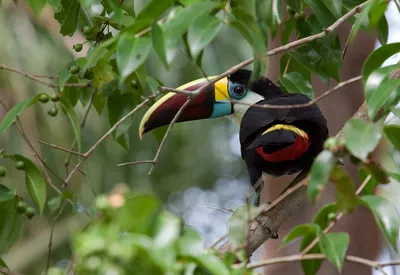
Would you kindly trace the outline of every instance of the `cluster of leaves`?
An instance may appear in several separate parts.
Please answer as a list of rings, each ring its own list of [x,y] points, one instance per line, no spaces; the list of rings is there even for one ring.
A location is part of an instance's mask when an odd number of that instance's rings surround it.
[[[97,207],[101,213],[95,221],[83,232],[75,236],[73,240],[73,245],[77,258],[77,264],[76,271],[80,274],[131,274],[133,270],[139,274],[233,274],[257,274],[251,270],[232,267],[235,258],[233,254],[229,253],[220,258],[215,251],[205,250],[200,236],[195,229],[183,225],[182,219],[162,210],[162,203],[155,197],[148,195],[139,195],[114,193],[107,196],[98,197],[96,203]],[[51,272],[55,274],[64,274],[61,269],[52,268]]]

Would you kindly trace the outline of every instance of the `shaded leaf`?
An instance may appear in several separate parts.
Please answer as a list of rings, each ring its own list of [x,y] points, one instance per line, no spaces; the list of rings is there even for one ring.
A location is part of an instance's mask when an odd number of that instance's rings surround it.
[[[346,171],[340,166],[336,165],[334,168],[330,177],[330,180],[335,184],[336,190],[335,196],[336,198],[338,208],[345,213],[352,212],[357,205],[357,198],[355,194],[355,189],[352,180]]]
[[[323,0],[304,0],[305,3],[310,6],[310,7],[318,19],[321,23],[323,27],[327,27],[334,23],[335,22],[335,18]],[[333,0],[336,1],[338,0]],[[335,5],[330,5],[333,6]]]
[[[332,172],[334,166],[336,162],[336,158],[332,152],[327,150],[323,150],[317,157],[314,161],[311,168],[309,183],[307,189],[308,197],[311,202],[315,202],[317,197],[320,192],[328,182]]]
[[[368,121],[357,119],[351,119],[345,124],[344,129],[344,136],[343,141],[347,148],[351,153],[353,155],[365,162],[367,162],[367,158],[370,153],[376,148],[382,135],[381,130],[381,126]]]
[[[317,236],[321,235],[322,231],[320,227],[316,224],[312,223],[310,224],[302,224],[298,225],[289,232],[282,241],[282,243],[281,248],[287,245],[287,244],[300,237],[309,236],[307,235]]]
[[[61,96],[60,104],[67,115],[72,125],[75,136],[77,143],[78,152],[81,152],[81,130],[80,123],[78,119],[74,109],[70,102],[62,97]]]
[[[15,191],[10,190],[5,185],[0,185],[0,196],[3,200],[0,200],[0,254],[6,253],[11,248],[18,238],[21,230],[23,219],[23,215],[18,214],[16,209],[17,199],[15,195]]]
[[[162,29],[158,23],[154,22],[152,26],[152,33],[151,31],[152,42],[153,48],[159,58],[167,70],[169,67],[166,56],[166,48],[164,34]]]
[[[370,195],[366,195],[359,198],[360,204],[361,204],[370,209],[371,212],[373,213],[377,223],[385,238],[395,251],[397,252],[397,242],[399,234],[399,227],[400,225],[399,220],[399,216],[396,207],[390,202],[386,199],[382,197]]]
[[[376,4],[378,0],[371,0],[363,9],[361,13],[357,18],[355,23],[353,25],[349,38],[350,43],[352,42],[358,33],[358,32],[363,24],[365,24],[366,20],[368,19],[368,15],[372,9],[375,4]]]
[[[345,256],[349,245],[350,239],[348,233],[329,233],[322,236],[319,241],[319,246],[321,251],[326,257],[337,269],[340,274],[344,266],[343,265]]]
[[[203,49],[215,38],[222,26],[220,19],[214,16],[206,14],[199,18],[190,25],[188,31],[188,41],[190,49],[191,54],[193,58],[196,58]]]
[[[384,126],[383,130],[386,136],[391,142],[398,151],[400,151],[400,125],[396,125],[390,124],[392,125],[388,125]]]
[[[19,155],[4,156],[15,161],[20,161],[24,162],[25,166],[24,170],[25,174],[25,181],[27,188],[29,194],[39,209],[40,213],[42,213],[46,202],[46,183],[44,178],[42,174],[35,164],[31,160]]]
[[[316,216],[313,221],[313,223],[319,225],[321,229],[322,228],[326,228],[331,221],[329,217],[329,216],[331,213],[336,214],[338,208],[336,203],[330,203],[332,204],[327,204],[322,207],[318,212]]]
[[[0,136],[12,125],[20,114],[25,110],[34,104],[39,100],[40,94],[33,97],[29,98],[28,98],[18,103],[11,108],[4,117],[0,123]]]
[[[81,7],[81,6],[78,0],[61,0],[62,6],[62,10],[54,15],[54,18],[61,24],[60,33],[65,36],[68,35],[68,36],[72,36],[75,32],[78,26]],[[35,0],[30,0],[33,1],[37,1]]]
[[[165,0],[161,1],[157,0],[153,0],[136,16],[136,21],[141,21],[143,25],[148,25],[154,20],[160,17],[167,9],[171,7],[174,1],[172,0]]]
[[[155,232],[153,239],[153,244],[154,244],[153,248],[157,249],[161,249],[170,247],[175,243],[178,238],[180,234],[181,228],[181,224],[182,220],[179,218],[167,212],[163,212],[158,216]]]
[[[300,73],[296,72],[291,72],[284,75],[280,78],[280,80],[283,86],[291,93],[296,93],[303,94],[312,99],[314,98],[314,92],[310,82],[302,75]]]
[[[198,256],[193,257],[198,263],[198,265],[203,267],[204,268],[211,274],[226,275],[230,275],[230,273],[228,269],[218,256],[214,255],[202,255]]]
[[[385,16],[382,16],[376,27],[378,41],[382,44],[380,45],[386,45],[388,40],[388,36],[389,30],[388,23]]]

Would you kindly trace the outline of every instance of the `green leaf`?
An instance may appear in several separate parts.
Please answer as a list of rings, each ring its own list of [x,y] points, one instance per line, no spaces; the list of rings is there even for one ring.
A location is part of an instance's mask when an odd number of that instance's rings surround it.
[[[61,24],[60,33],[65,36],[68,35],[68,36],[72,36],[75,32],[78,26],[80,13],[81,9],[81,6],[78,0],[63,0],[61,1],[62,5],[62,10],[54,15],[54,18]],[[35,0],[30,0],[33,1],[37,1]]]
[[[355,194],[355,189],[352,180],[346,171],[340,166],[336,165],[334,168],[330,177],[330,180],[335,184],[336,188],[336,193],[335,195],[337,203],[338,209],[346,213],[354,211],[354,210],[357,205],[357,198]]]
[[[301,10],[301,2],[303,1],[299,0],[285,0],[286,4],[294,10],[299,13]]]
[[[282,248],[291,242],[299,237],[304,237],[310,235],[316,236],[320,236],[322,234],[322,230],[321,229],[317,224],[312,223],[310,224],[302,224],[298,225],[289,232],[282,241],[282,243],[280,248]]]
[[[76,137],[78,152],[81,152],[81,130],[80,123],[78,119],[74,109],[70,102],[62,97],[61,96],[60,104],[67,115],[72,125],[75,136]]]
[[[310,7],[316,16],[323,27],[327,27],[334,23],[335,22],[335,18],[331,12],[326,5],[324,0],[304,0],[305,3],[310,6]],[[332,1],[336,1],[338,0],[334,0]],[[331,7],[334,5],[330,5]]]
[[[117,219],[117,224],[120,224],[122,230],[126,230],[133,233],[137,233],[141,234],[150,235],[156,221],[156,219],[162,209],[160,201],[153,196],[149,195],[137,195],[126,198],[125,204],[119,209]]]
[[[336,162],[336,158],[332,152],[327,150],[323,150],[317,157],[314,161],[311,168],[310,177],[308,186],[307,191],[309,200],[314,203],[318,195],[328,182],[334,166]]]
[[[378,181],[376,181],[374,177],[370,176],[372,177],[368,180],[368,182],[365,186],[361,192],[362,195],[370,195],[374,194],[374,190],[377,185],[379,184]],[[360,167],[358,171],[359,179],[360,183],[364,182],[364,181],[370,174],[367,168],[363,167]]]
[[[25,166],[24,170],[25,172],[25,181],[27,188],[28,192],[35,203],[39,209],[40,213],[42,214],[44,207],[46,203],[46,182],[42,174],[35,164],[31,160],[19,155],[4,156],[15,161],[20,161],[24,162]]]
[[[236,210],[229,219],[228,222],[228,233],[230,240],[231,243],[233,247],[239,247],[243,245],[245,241],[246,233],[248,226],[249,217],[248,216],[248,205],[243,205],[237,209]]]
[[[226,275],[230,275],[231,274],[228,269],[218,256],[214,255],[200,255],[193,258],[199,263],[199,266],[201,266],[206,269],[209,273],[210,274]]]
[[[52,215],[53,214],[61,207],[61,196],[56,196],[58,197],[55,197],[51,199],[47,202],[48,207]]]
[[[29,98],[28,98],[20,102],[13,106],[13,108],[7,112],[3,119],[0,123],[0,136],[13,124],[19,115],[25,110],[34,104],[39,100],[40,94],[33,97]]]
[[[6,264],[3,259],[0,258],[0,266],[7,268],[8,268]]]
[[[179,255],[184,256],[198,256],[203,254],[204,252],[204,247],[200,234],[193,228],[186,226],[185,226],[183,230],[183,235],[179,238],[177,246],[177,251]]]
[[[365,85],[365,97],[368,108],[368,114],[371,119],[373,119],[377,113],[393,93],[400,83],[399,79],[389,79],[390,72],[391,72],[400,65],[396,65],[379,68],[370,74],[367,79]]]
[[[368,14],[369,14],[373,7],[377,2],[379,0],[371,0],[363,9],[361,13],[357,18],[356,22],[353,25],[349,38],[350,43],[353,41],[361,27],[365,23],[368,18]]]
[[[137,68],[143,64],[147,57],[150,52],[151,46],[151,41],[149,38],[145,37],[134,38],[131,34],[127,33],[122,35],[118,42],[117,50],[117,54],[116,58],[119,71],[121,76],[120,79],[120,84],[124,82],[126,78],[134,72]]]
[[[363,81],[365,84],[370,74],[377,69],[390,57],[399,52],[400,52],[400,43],[393,43],[385,45],[384,45],[372,52],[367,59],[363,67],[362,73],[363,79]]]
[[[94,88],[98,88],[99,89],[114,79],[115,79],[115,76],[111,66],[106,59],[103,58],[98,61],[96,65],[92,68],[92,71],[94,75],[92,82]]]
[[[46,3],[46,0],[28,0],[28,3],[29,5],[36,15],[37,16],[39,16],[40,15],[42,10]]]
[[[319,260],[309,260],[301,261],[301,265],[302,267],[303,273],[309,275],[316,275],[323,261],[322,259]],[[300,247],[300,251],[302,251],[311,244],[311,243],[318,235],[314,233],[310,233],[309,235],[305,236],[301,242]],[[319,254],[321,253],[320,248],[317,244],[306,254]],[[322,234],[321,232],[320,235]]]
[[[357,119],[351,119],[345,124],[344,129],[344,136],[343,140],[345,145],[352,155],[353,155],[365,162],[367,162],[367,158],[370,153],[376,148],[382,135],[381,130],[381,126],[368,121]]]
[[[301,74],[297,72],[291,72],[284,75],[280,78],[281,84],[285,87],[288,92],[293,93],[303,94],[307,96],[312,99],[314,98],[314,92],[310,82]]]
[[[206,14],[199,18],[191,24],[188,30],[188,41],[190,49],[191,54],[193,58],[196,58],[203,49],[215,38],[222,26],[220,19],[214,16]]]
[[[109,39],[102,44],[95,47],[92,47],[89,51],[87,55],[87,61],[85,65],[81,68],[80,72],[83,76],[85,72],[89,69],[95,66],[101,59],[108,60],[107,56],[108,57],[110,57],[115,52],[116,48],[116,43],[114,43],[118,40],[118,36]]]
[[[350,239],[348,233],[329,233],[325,235],[322,235],[319,241],[319,246],[322,252],[326,257],[337,269],[340,274],[344,266],[343,265],[345,256],[349,245]]]
[[[17,199],[15,195],[15,191],[12,191],[3,185],[0,185],[0,196],[3,200],[0,200],[0,254],[6,253],[11,248],[18,238],[19,236],[23,221],[23,215],[16,212]]]
[[[167,61],[166,54],[166,48],[164,34],[162,29],[158,23],[154,22],[152,26],[151,36],[152,38],[152,43],[154,50],[166,69],[169,69],[169,65]]]
[[[155,232],[153,239],[154,249],[160,249],[167,248],[174,244],[178,238],[180,234],[181,226],[181,219],[166,212],[162,212],[157,220]]]
[[[382,16],[378,23],[376,27],[378,41],[382,44],[380,45],[386,45],[388,40],[388,36],[389,30],[388,23],[385,16]]]
[[[383,130],[386,136],[391,142],[398,151],[400,151],[400,127],[399,125],[395,125],[391,124],[393,125],[386,125]]]
[[[201,1],[188,6],[182,9],[173,16],[166,22],[163,24],[164,36],[167,42],[167,46],[174,44],[178,41],[187,30],[191,24],[201,17],[205,15],[210,13],[218,4],[210,1]]]
[[[322,228],[326,228],[331,221],[329,217],[329,216],[331,213],[336,214],[338,208],[336,203],[330,203],[332,204],[327,204],[322,207],[318,212],[316,216],[313,221],[313,223],[319,225],[321,229]]]
[[[397,252],[397,242],[399,234],[399,225],[400,227],[399,219],[399,215],[395,206],[390,202],[386,199],[382,197],[370,195],[360,196],[359,200],[361,204],[370,209],[374,216],[379,227],[383,234],[385,238],[395,251]]]
[[[155,20],[161,16],[167,9],[171,7],[174,1],[172,0],[165,0],[161,1],[157,0],[153,0],[136,16],[136,21],[140,21],[144,22],[141,24],[145,25],[149,25],[153,20]]]
[[[267,1],[261,0],[256,0],[255,3],[255,13],[256,11],[258,25],[259,25],[261,29],[264,24],[266,30],[267,30],[271,33],[274,38],[278,27],[282,22],[283,20],[283,13],[282,4],[280,0],[271,0]]]
[[[326,0],[324,1],[320,1],[324,3],[329,10],[335,17],[336,18],[338,18],[342,16],[342,7],[343,5],[342,0]]]

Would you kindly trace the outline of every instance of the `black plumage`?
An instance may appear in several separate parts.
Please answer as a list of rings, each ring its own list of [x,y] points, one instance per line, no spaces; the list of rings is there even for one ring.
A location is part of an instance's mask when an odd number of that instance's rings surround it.
[[[254,185],[261,176],[263,172],[273,176],[279,176],[296,173],[304,170],[309,169],[315,157],[322,151],[324,142],[328,136],[327,122],[324,116],[316,104],[300,108],[285,108],[281,109],[263,108],[252,106],[247,110],[241,121],[240,132],[240,138],[242,158],[245,160],[252,185]],[[305,152],[294,159],[275,162],[268,161],[257,152],[256,148],[261,146],[266,154],[278,151],[293,145],[298,135],[294,132],[289,130],[284,130],[272,131],[265,134],[264,132],[277,124],[292,125],[306,133],[309,144]],[[266,98],[256,103],[257,104],[285,105],[304,104],[311,101],[307,96],[300,94],[285,94],[275,85],[272,93],[268,93],[271,89],[270,81],[263,77],[262,80],[252,85],[252,90]],[[267,83],[269,86],[264,86],[259,83]],[[278,88],[281,92],[276,92]]]

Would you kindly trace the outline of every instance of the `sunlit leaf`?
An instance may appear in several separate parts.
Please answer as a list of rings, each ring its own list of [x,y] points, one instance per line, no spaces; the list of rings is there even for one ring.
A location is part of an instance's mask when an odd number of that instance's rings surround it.
[[[372,0],[367,4],[365,5],[361,13],[357,18],[356,22],[354,23],[350,34],[349,41],[352,42],[358,33],[358,32],[363,24],[365,24],[366,20],[368,19],[368,15],[372,9],[374,5],[379,1],[377,0]]]
[[[161,1],[157,0],[153,0],[137,15],[136,20],[138,21],[142,21],[144,25],[148,25],[154,20],[158,18],[170,7],[171,7],[174,1],[172,0],[165,0]]]
[[[183,235],[179,238],[178,243],[178,254],[184,256],[192,256],[201,255],[204,251],[204,247],[200,234],[193,228],[186,226],[185,226],[183,230]]]
[[[345,124],[344,129],[344,142],[347,148],[353,155],[362,160],[366,162],[368,156],[377,146],[382,135],[381,130],[381,126],[368,121],[357,119],[351,119]]]
[[[28,0],[28,3],[31,8],[38,17],[46,4],[46,0]]]
[[[348,233],[329,233],[322,236],[319,241],[319,246],[322,252],[326,257],[337,269],[340,274],[344,266],[343,265],[345,256],[349,245],[350,239]]]
[[[399,225],[400,227],[399,219],[399,215],[395,206],[390,202],[386,199],[382,197],[370,195],[366,195],[359,198],[360,204],[364,205],[364,206],[369,208],[372,213],[373,213],[377,223],[385,238],[395,251],[397,252],[397,242],[399,234]]]
[[[313,221],[313,223],[319,225],[321,229],[322,228],[326,228],[330,222],[331,221],[329,215],[333,213],[334,214],[336,214],[338,208],[336,203],[330,203],[332,204],[327,204],[322,207],[318,212],[316,216]]]
[[[281,247],[283,247],[287,245],[287,244],[300,237],[302,237],[310,235],[314,235],[318,236],[322,234],[322,230],[321,229],[317,224],[312,223],[310,224],[302,224],[298,225],[289,232],[282,241],[282,243]]]
[[[123,83],[125,79],[135,71],[139,66],[143,64],[151,50],[151,41],[149,38],[145,37],[134,38],[131,34],[125,33],[127,34],[122,35],[118,42],[117,56],[116,58],[121,77],[120,78],[120,83]]]
[[[225,275],[229,275],[231,274],[228,269],[218,256],[214,255],[199,255],[201,256],[196,256],[194,257],[198,264],[204,268],[211,274]]]
[[[178,238],[180,234],[181,228],[181,219],[167,212],[163,212],[165,213],[160,214],[157,220],[157,223],[155,227],[155,233],[153,238],[154,248],[156,249],[160,249],[164,248],[169,247],[175,243]]]
[[[310,6],[310,7],[319,20],[323,26],[323,27],[327,27],[333,23],[334,21],[335,23],[335,18],[325,3],[327,1],[319,0],[304,0],[305,3]],[[332,7],[335,5],[329,5]]]
[[[390,57],[399,52],[400,52],[400,43],[393,43],[382,46],[371,53],[368,57],[364,64],[362,72],[363,80],[364,84],[366,82],[370,74],[377,69]]]

